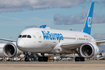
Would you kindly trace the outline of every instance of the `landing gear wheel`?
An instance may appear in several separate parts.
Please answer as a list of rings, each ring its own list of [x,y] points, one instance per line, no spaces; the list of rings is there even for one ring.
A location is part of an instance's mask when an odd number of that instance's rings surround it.
[[[48,57],[44,57],[44,61],[47,62],[48,61]]]
[[[75,57],[75,61],[77,62],[81,61],[85,61],[85,58],[83,57]]]
[[[75,61],[78,62],[80,61],[80,58],[79,57],[75,57]]]
[[[43,62],[41,61],[47,62],[48,61],[48,57],[40,57],[39,56],[38,61]]]
[[[25,57],[25,61],[29,61],[29,58],[27,57]]]
[[[80,61],[85,61],[85,58],[84,57],[80,57]]]

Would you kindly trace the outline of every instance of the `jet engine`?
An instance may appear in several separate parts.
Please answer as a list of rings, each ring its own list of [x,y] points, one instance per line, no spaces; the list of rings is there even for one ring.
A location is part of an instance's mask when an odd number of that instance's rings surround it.
[[[81,56],[86,58],[90,58],[94,57],[99,54],[99,50],[98,46],[94,43],[87,43],[83,44],[80,48],[80,52]]]
[[[1,51],[2,49],[1,53],[2,53],[7,57],[11,58],[19,55],[23,52],[19,50],[16,45],[16,42],[9,42],[11,43],[7,43],[2,47]]]

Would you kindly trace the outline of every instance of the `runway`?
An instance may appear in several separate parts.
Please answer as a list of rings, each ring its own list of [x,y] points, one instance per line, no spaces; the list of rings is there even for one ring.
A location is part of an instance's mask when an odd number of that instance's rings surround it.
[[[14,61],[16,62],[12,62],[8,61],[10,62],[1,61],[0,64],[0,70],[56,70],[54,69],[59,70],[100,70],[98,69],[103,70],[105,70],[105,60],[97,60],[95,61],[89,61],[81,62],[67,61],[57,61],[51,62],[53,61],[47,62],[18,62]]]

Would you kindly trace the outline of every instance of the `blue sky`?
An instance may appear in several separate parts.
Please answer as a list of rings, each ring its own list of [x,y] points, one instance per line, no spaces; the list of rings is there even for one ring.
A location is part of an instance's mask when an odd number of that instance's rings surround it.
[[[49,27],[53,28],[62,29],[68,30],[72,28],[73,30],[80,31],[83,29],[84,24],[86,20],[86,17],[88,13],[89,7],[90,9],[91,2],[95,1],[94,9],[94,13],[93,22],[92,32],[91,34],[97,39],[105,38],[104,36],[105,34],[105,0],[0,0],[0,37],[3,38],[16,40],[21,31],[27,28],[27,27],[36,26],[40,27],[38,26],[45,24]]]

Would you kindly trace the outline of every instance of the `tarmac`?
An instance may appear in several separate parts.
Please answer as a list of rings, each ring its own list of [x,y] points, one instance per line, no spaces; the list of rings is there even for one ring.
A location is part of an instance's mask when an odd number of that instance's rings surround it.
[[[27,62],[21,61],[23,62],[17,61],[0,61],[0,70],[105,70],[105,60],[90,60],[88,61],[82,62],[68,61],[56,61],[52,62],[54,61],[45,62],[41,62],[35,61]]]

